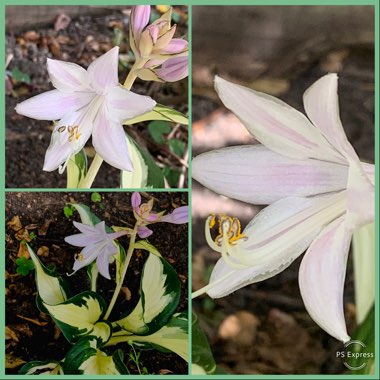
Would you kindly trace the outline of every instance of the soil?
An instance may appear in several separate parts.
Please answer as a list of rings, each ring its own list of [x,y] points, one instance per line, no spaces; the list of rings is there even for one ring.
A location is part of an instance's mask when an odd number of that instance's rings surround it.
[[[71,222],[80,218],[76,212],[69,218],[64,217],[63,208],[69,201],[88,205],[95,214],[109,225],[133,226],[134,220],[130,202],[130,193],[101,193],[102,200],[97,203],[91,202],[91,193],[29,193],[8,193],[6,197],[6,325],[13,333],[6,343],[6,354],[25,362],[36,360],[62,359],[70,346],[49,316],[40,312],[35,304],[36,288],[33,270],[26,277],[16,273],[18,254],[22,237],[29,236],[34,232],[35,238],[29,243],[35,251],[41,253],[40,260],[46,265],[54,265],[60,274],[71,273],[74,255],[78,253],[76,248],[64,242],[64,237],[78,232]],[[188,234],[187,225],[177,225],[166,223],[161,223],[150,226],[154,233],[148,239],[174,268],[179,276],[181,284],[181,298],[176,312],[188,310]],[[129,267],[123,286],[129,288],[130,300],[121,294],[111,315],[110,320],[118,318],[138,302],[141,271],[147,255],[137,249]],[[149,374],[171,373],[188,374],[187,363],[174,353],[162,353],[156,350],[142,350],[139,361],[141,367],[146,367]],[[177,207],[187,204],[187,193],[142,193],[143,199],[155,198],[154,210],[170,212]],[[89,282],[84,268],[68,279],[74,292],[82,292]],[[102,296],[109,302],[113,293],[114,283],[100,276],[97,284]],[[118,345],[124,352],[125,362],[131,373],[138,373],[137,368],[128,356],[131,348],[127,345]],[[17,215],[23,228],[17,232],[9,223]],[[7,373],[12,374],[17,373],[20,365],[12,369],[7,369]],[[127,247],[128,239],[123,237],[118,240]],[[111,276],[114,269],[111,264]]]
[[[6,115],[6,188],[47,188],[66,187],[66,176],[57,172],[42,172],[43,163],[46,150],[49,145],[52,128],[51,122],[34,120],[17,114],[14,109],[17,104],[33,96],[52,89],[46,68],[46,57],[77,63],[87,68],[90,63],[118,43],[120,47],[120,53],[126,60],[119,67],[119,80],[123,82],[133,61],[130,55],[128,40],[129,17],[127,15],[129,8],[122,10],[109,10],[108,14],[99,16],[82,15],[72,20],[66,25],[61,25],[62,29],[57,30],[57,25],[40,26],[32,30],[23,31],[17,30],[8,31],[6,35],[6,56],[12,58],[7,68]],[[137,93],[150,96],[159,103],[173,108],[187,115],[188,99],[187,78],[178,82],[162,84],[137,80],[131,89]],[[187,172],[183,165],[182,158],[171,152],[166,143],[158,144],[148,132],[147,122],[128,126],[126,130],[144,148],[150,152],[159,167],[169,167],[185,174],[184,183],[177,183],[182,187],[187,187]],[[119,171],[104,162],[92,187],[97,188],[112,188],[119,187]],[[176,36],[186,36],[187,30],[186,7],[177,7],[179,18]],[[188,138],[187,127],[173,123],[170,137],[179,139],[187,144]],[[16,68],[30,77],[30,83],[16,82],[11,73]],[[91,160],[95,153],[90,143],[86,143],[86,152]],[[171,187],[178,187],[175,183]]]

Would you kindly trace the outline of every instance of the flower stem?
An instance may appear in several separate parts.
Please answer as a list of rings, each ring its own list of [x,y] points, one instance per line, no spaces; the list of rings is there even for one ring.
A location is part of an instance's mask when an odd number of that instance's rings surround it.
[[[91,188],[93,181],[94,181],[97,174],[103,161],[103,160],[99,154],[96,154],[93,160],[85,178],[79,182],[78,187],[79,188]]]
[[[116,301],[122,286],[134,249],[134,246],[138,228],[139,224],[137,222],[130,237],[129,247],[128,248],[125,260],[123,265],[122,272],[120,280],[116,286],[114,293],[106,313],[103,320],[107,320],[111,313]]]
[[[138,58],[140,59],[136,59],[136,60],[128,74],[123,86],[129,91],[132,86],[137,77],[136,71],[142,68],[148,60],[149,59],[142,58]]]

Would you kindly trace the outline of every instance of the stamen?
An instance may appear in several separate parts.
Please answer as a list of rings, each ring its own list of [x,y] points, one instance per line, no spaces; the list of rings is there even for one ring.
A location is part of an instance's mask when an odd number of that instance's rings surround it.
[[[246,266],[242,264],[240,259],[241,255],[240,248],[237,244],[238,240],[244,239],[248,238],[241,233],[241,226],[240,221],[236,218],[222,214],[218,216],[219,227],[218,225],[219,235],[213,240],[210,232],[212,228],[216,223],[216,215],[210,215],[207,219],[205,225],[205,235],[207,242],[212,249],[220,253],[226,264],[235,269],[245,268]]]

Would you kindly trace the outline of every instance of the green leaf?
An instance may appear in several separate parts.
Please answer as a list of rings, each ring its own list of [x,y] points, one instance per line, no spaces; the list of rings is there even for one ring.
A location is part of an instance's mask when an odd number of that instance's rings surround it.
[[[26,73],[23,72],[16,67],[12,71],[12,78],[15,83],[23,83],[30,84],[31,82],[30,76]]]
[[[181,173],[179,170],[171,168],[172,167],[164,167],[162,170],[163,175],[164,175],[168,182],[171,187],[177,187],[179,182],[179,180]]]
[[[192,363],[202,368],[207,374],[211,374],[215,372],[216,368],[216,363],[213,357],[211,349],[206,336],[202,330],[199,324],[197,315],[193,313],[192,322]]]
[[[101,222],[101,220],[94,214],[93,214],[88,206],[81,204],[72,204],[71,206],[78,211],[79,214],[81,219],[81,222],[88,225],[93,226]],[[107,233],[108,232],[114,232],[110,228],[106,226]]]
[[[184,125],[188,125],[188,118],[181,113],[175,110],[160,104],[157,104],[153,110],[137,117],[124,121],[123,124],[128,125],[134,124],[146,121],[155,120],[160,120],[172,122]]]
[[[145,161],[136,144],[131,137],[126,134],[128,149],[134,169],[132,172],[126,171],[121,171],[121,188],[143,188],[147,186],[148,172],[148,167]]]
[[[60,363],[56,361],[32,361],[27,363],[19,370],[19,374],[28,375],[56,375],[58,374],[63,375],[63,371]]]
[[[171,130],[171,126],[170,122],[164,121],[158,121],[156,120],[149,123],[148,128],[149,132],[153,139],[156,143],[161,144],[165,143],[166,139],[165,140],[164,134],[168,134]]]
[[[67,205],[69,206],[65,206],[63,210],[64,214],[66,218],[70,218],[73,215],[74,209],[71,205]]]
[[[55,305],[65,301],[67,298],[68,291],[68,287],[66,283],[63,278],[57,275],[52,271],[46,268],[40,261],[38,257],[27,243],[27,248],[34,265],[35,269],[36,281],[37,286],[38,294],[41,298],[44,304]]]
[[[160,169],[156,164],[150,154],[144,149],[139,146],[131,137],[127,135],[128,141],[134,146],[134,150],[132,150],[132,160],[134,167],[134,171],[132,176],[130,172],[121,172],[121,188],[137,188],[146,187],[163,188],[165,184],[163,175]],[[138,161],[134,161],[133,156],[133,151],[138,151]],[[142,185],[136,187],[140,182]],[[135,176],[139,176],[136,179]]]
[[[107,375],[111,375],[130,374],[123,361],[123,354],[121,350],[116,350],[113,356],[109,356],[104,352],[98,348],[98,341],[93,338],[84,338],[79,341],[71,348],[66,357],[63,366],[64,374]]]
[[[171,152],[181,157],[184,155],[186,147],[186,143],[184,141],[174,138],[170,140],[169,139],[168,144],[169,148]]]
[[[374,305],[372,307],[364,320],[357,328],[353,336],[352,341],[359,341],[363,343],[366,347],[363,347],[359,344],[352,344],[347,347],[347,351],[353,354],[362,355],[360,357],[349,359],[347,358],[346,362],[351,366],[355,368],[358,368],[365,364],[363,368],[359,370],[352,370],[350,374],[361,375],[373,375],[375,370],[375,318]]]
[[[159,329],[167,323],[178,305],[180,296],[180,284],[176,271],[163,258],[154,254],[150,254],[144,266],[142,274],[142,278],[140,287],[141,291],[141,298],[133,311],[126,317],[112,324],[117,327],[141,335],[146,335],[151,334]]]
[[[161,255],[157,248],[146,240],[142,240],[137,242],[134,244],[134,249],[142,249],[148,251],[148,252],[160,257],[161,257]]]
[[[102,198],[100,194],[96,192],[93,192],[91,195],[91,201],[95,203],[100,202],[101,202]]]
[[[85,153],[84,148],[75,155],[71,156],[68,162],[66,172],[67,170],[67,188],[78,188],[79,182],[86,176],[87,172],[87,157]]]
[[[34,265],[32,260],[26,258],[25,256],[18,258],[16,261],[17,266],[16,271],[19,274],[23,276],[27,276],[28,275],[30,271],[34,269]]]
[[[159,330],[152,334],[144,336],[134,335],[121,337],[121,335],[111,339],[109,343],[111,345],[123,341],[132,341],[141,347],[146,349],[153,348],[166,352],[169,350],[175,353],[188,362],[188,319],[186,313],[179,313],[173,315],[169,322]]]
[[[106,309],[106,303],[100,295],[91,291],[86,291],[75,296],[64,302],[57,305],[49,305],[44,303],[45,307],[63,333],[67,340],[71,343],[75,342],[81,337],[90,335],[95,337],[100,341],[104,343],[110,338],[112,331],[110,323],[104,321],[100,321]]]

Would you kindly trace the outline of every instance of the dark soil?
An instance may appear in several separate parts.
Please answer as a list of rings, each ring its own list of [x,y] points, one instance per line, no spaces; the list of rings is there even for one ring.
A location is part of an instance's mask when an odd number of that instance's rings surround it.
[[[16,104],[33,96],[52,89],[46,68],[46,57],[77,63],[86,68],[96,58],[103,54],[115,45],[118,35],[121,56],[129,57],[124,66],[119,64],[119,80],[123,82],[133,61],[130,55],[128,40],[129,17],[120,10],[110,10],[106,16],[93,16],[83,15],[71,21],[66,28],[56,31],[52,25],[25,31],[11,31],[6,34],[6,55],[14,55],[7,68],[8,72],[6,99],[6,188],[47,188],[66,187],[66,174],[59,175],[58,171],[46,172],[42,170],[45,152],[49,145],[52,128],[52,123],[48,121],[39,121],[19,115],[14,111]],[[131,90],[137,93],[151,96],[156,101],[186,114],[188,101],[187,79],[178,82],[162,84],[137,80]],[[150,152],[156,162],[161,168],[168,167],[180,172],[184,170],[186,178],[181,187],[187,187],[187,173],[178,157],[169,150],[167,144],[158,144],[152,138],[147,128],[148,122],[126,127],[127,131],[139,144]],[[104,162],[92,187],[97,188],[110,188],[119,187],[119,171]],[[185,36],[187,32],[186,7],[181,8],[176,36]],[[188,142],[187,127],[173,124],[172,137]],[[16,68],[30,77],[31,83],[16,82],[10,73]],[[87,142],[86,152],[91,159],[95,152]]]
[[[8,193],[6,197],[6,223],[10,222],[15,216],[19,217],[23,228],[30,234],[33,232],[36,236],[30,243],[36,253],[41,246],[47,247],[47,253],[40,256],[40,260],[46,265],[55,265],[59,273],[71,273],[74,255],[78,253],[76,248],[64,242],[64,237],[78,232],[71,221],[80,220],[76,212],[68,220],[63,213],[63,208],[69,201],[88,205],[95,214],[109,225],[133,226],[134,220],[130,203],[130,193],[101,193],[102,199],[100,203],[91,202],[91,193],[31,193]],[[16,261],[20,245],[20,235],[7,223],[6,236],[6,326],[14,332],[15,336],[6,341],[6,353],[24,361],[53,359],[60,360],[64,357],[70,346],[48,315],[40,313],[35,303],[36,289],[33,271],[25,276],[17,275],[16,270]],[[155,233],[147,239],[160,251],[163,256],[176,270],[181,282],[181,297],[177,312],[188,310],[188,253],[187,249],[188,238],[187,225],[176,225],[165,223],[150,226]],[[109,319],[115,320],[132,308],[138,302],[141,270],[147,254],[137,249],[129,266],[124,285],[132,293],[129,301],[124,294],[119,296],[117,304]],[[141,352],[140,365],[147,368],[149,374],[169,373],[184,374],[188,372],[187,363],[175,354],[149,350]],[[187,204],[187,193],[143,193],[143,199],[155,198],[155,211],[164,210],[169,213],[176,207]],[[85,269],[79,271],[69,279],[73,292],[80,292],[88,286],[88,278]],[[102,296],[109,302],[113,294],[114,282],[99,276],[98,285]],[[128,356],[131,348],[127,345],[119,345],[124,351],[126,364],[131,373],[138,373],[137,369]],[[128,247],[128,239],[123,237],[119,240],[124,247]],[[17,373],[19,366],[13,369],[7,369],[8,373]],[[114,269],[111,264],[111,278]],[[24,318],[33,319],[29,321]]]

